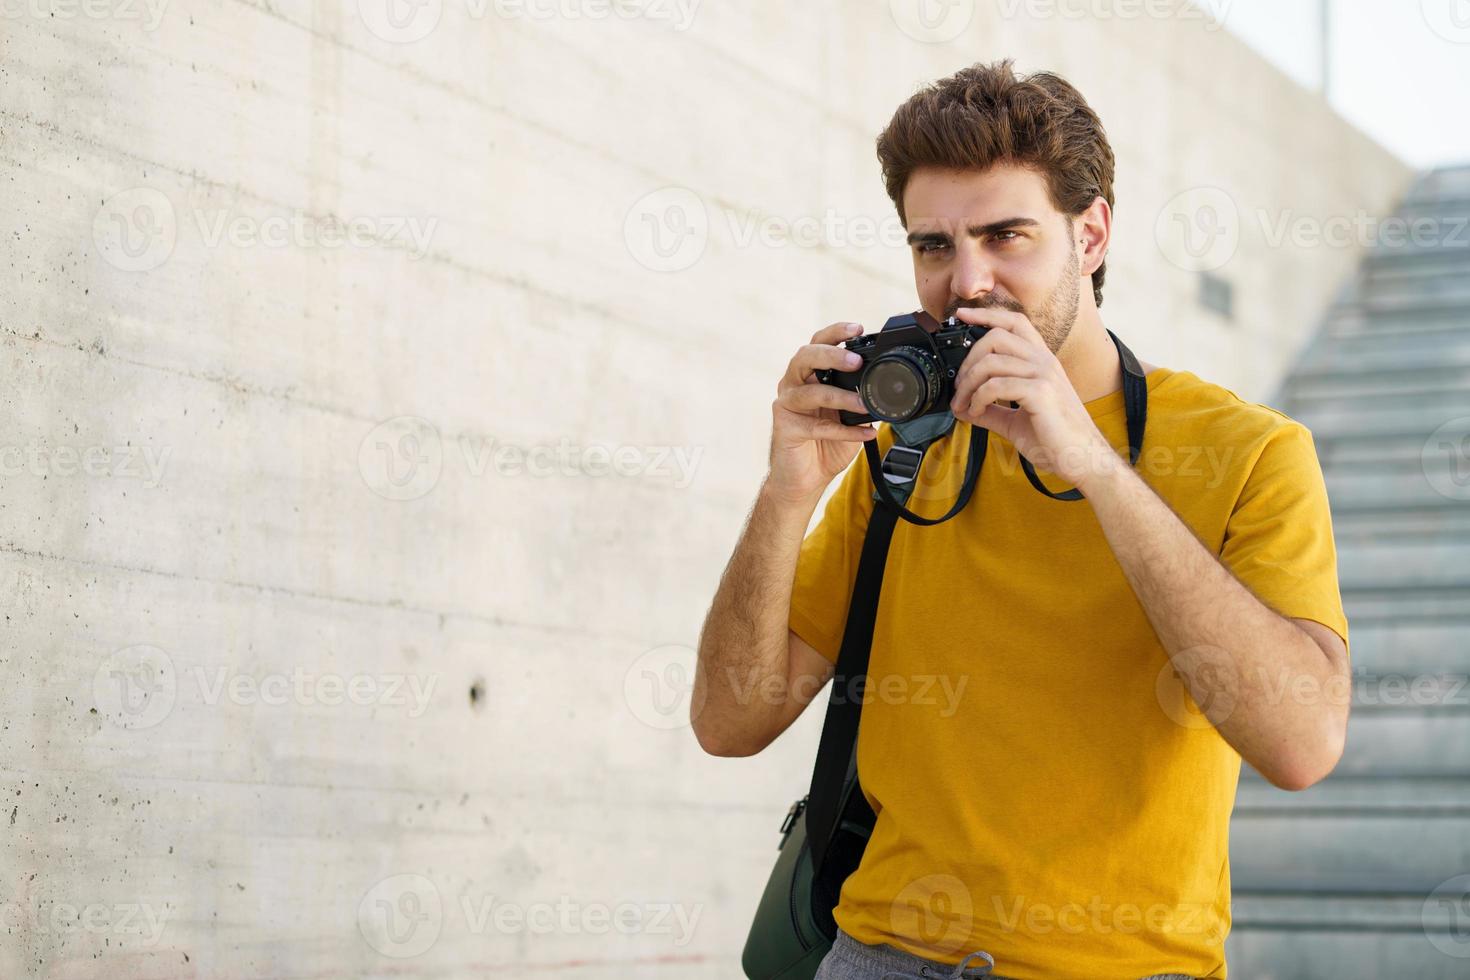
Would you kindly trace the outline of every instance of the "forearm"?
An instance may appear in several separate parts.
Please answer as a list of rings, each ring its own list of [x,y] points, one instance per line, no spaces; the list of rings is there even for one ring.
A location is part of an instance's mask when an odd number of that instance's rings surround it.
[[[1348,699],[1333,694],[1342,683],[1343,666],[1334,663],[1305,631],[1261,602],[1209,551],[1171,508],[1121,459],[1110,453],[1080,484],[1121,567],[1178,674],[1209,721],[1249,764],[1277,786],[1300,789],[1325,775],[1341,754]]]
[[[763,486],[725,571],[701,632],[691,708],[692,725],[702,746],[717,754],[758,743],[764,734],[779,727],[789,668],[789,608],[801,543],[818,499],[796,503],[773,497]]]

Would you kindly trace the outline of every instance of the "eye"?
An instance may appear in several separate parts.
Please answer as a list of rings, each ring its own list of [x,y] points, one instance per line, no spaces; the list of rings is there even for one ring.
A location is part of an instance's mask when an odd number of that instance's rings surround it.
[[[919,254],[930,254],[936,251],[948,248],[947,243],[937,242],[921,242],[918,247]]]
[[[996,241],[1010,241],[1018,239],[1020,237],[1018,233],[1012,230],[1004,230],[993,236]]]

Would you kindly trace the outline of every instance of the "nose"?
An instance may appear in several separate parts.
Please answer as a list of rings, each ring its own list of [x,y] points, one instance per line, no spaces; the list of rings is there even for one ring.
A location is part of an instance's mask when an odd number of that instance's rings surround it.
[[[995,284],[992,266],[980,248],[957,248],[957,255],[952,265],[950,286],[952,296],[961,301],[974,300],[979,299],[993,291]]]

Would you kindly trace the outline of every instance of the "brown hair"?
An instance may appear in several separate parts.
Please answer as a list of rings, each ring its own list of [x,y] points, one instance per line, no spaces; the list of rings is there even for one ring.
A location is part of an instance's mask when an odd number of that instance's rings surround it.
[[[907,228],[902,199],[907,180],[918,167],[930,166],[951,169],[987,169],[998,162],[1029,166],[1045,177],[1052,206],[1072,218],[1081,214],[1099,194],[1113,207],[1114,156],[1099,118],[1072,84],[1050,71],[1016,77],[1011,58],[993,63],[972,65],[919,91],[900,106],[877,140],[877,152],[886,189]],[[1092,275],[1094,299],[1100,307],[1105,271],[1105,260]]]

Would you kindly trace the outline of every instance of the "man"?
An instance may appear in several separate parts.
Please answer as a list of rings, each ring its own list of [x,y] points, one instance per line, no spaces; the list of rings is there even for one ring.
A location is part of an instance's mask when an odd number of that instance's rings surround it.
[[[972,502],[952,520],[932,527],[898,523],[886,566],[857,746],[862,787],[878,818],[858,869],[844,882],[835,915],[840,932],[818,978],[971,975],[982,957],[1004,978],[1226,977],[1223,944],[1231,922],[1227,833],[1242,758],[1278,787],[1301,791],[1330,773],[1344,749],[1349,655],[1328,503],[1310,432],[1299,423],[1186,372],[1142,363],[1149,395],[1142,457],[1128,463],[1120,357],[1099,316],[1112,213],[1113,156],[1100,121],[1073,86],[1049,72],[1018,78],[1008,62],[970,67],[921,91],[901,107],[877,142],[883,177],[909,237],[922,310],[992,328],[967,354],[955,382],[955,431],[930,448],[909,507],[932,518],[947,510],[961,484],[971,425],[989,430],[989,451]],[[838,344],[863,328],[834,322],[793,356],[774,401],[770,468],[701,633],[693,723],[700,745],[717,756],[756,754],[786,729],[832,675],[874,492],[859,444],[874,439],[886,451],[892,430],[840,424],[838,410],[865,411],[858,394],[816,382],[815,370],[855,366]],[[1054,493],[1075,485],[1086,501],[1060,501],[1037,492],[1020,471],[1020,453]],[[826,485],[847,470],[812,535],[802,538]]]

